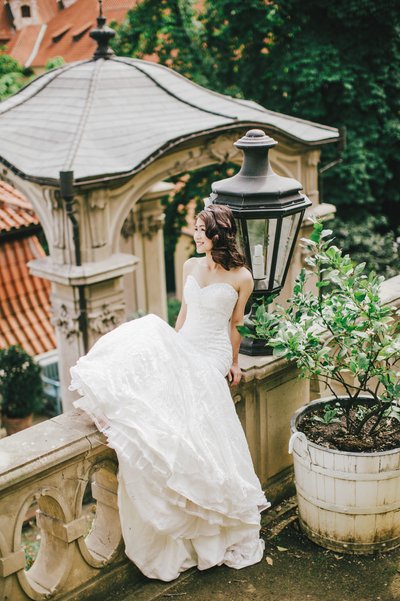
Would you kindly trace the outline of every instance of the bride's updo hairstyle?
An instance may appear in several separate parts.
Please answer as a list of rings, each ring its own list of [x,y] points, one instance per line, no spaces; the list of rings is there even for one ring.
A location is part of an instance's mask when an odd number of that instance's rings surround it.
[[[236,224],[231,209],[225,205],[211,204],[198,214],[197,218],[203,221],[205,225],[205,233],[208,239],[212,241],[212,245],[211,255],[216,264],[220,264],[224,269],[228,270],[245,265],[245,259],[237,247],[236,235],[237,231]]]

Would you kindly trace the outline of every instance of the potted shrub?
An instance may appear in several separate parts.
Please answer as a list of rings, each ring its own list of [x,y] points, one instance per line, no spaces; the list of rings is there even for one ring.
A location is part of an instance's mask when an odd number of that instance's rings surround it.
[[[0,349],[0,406],[3,424],[9,435],[32,425],[32,417],[33,413],[40,410],[43,405],[43,397],[41,375],[41,370],[30,355],[16,344],[5,349]]]
[[[400,544],[400,332],[395,308],[387,306],[381,301],[380,288],[383,278],[373,273],[365,274],[365,264],[356,265],[334,245],[330,230],[324,230],[321,223],[315,223],[310,240],[302,240],[308,253],[306,265],[296,280],[292,297],[285,308],[279,306],[271,312],[266,306],[259,306],[254,323],[255,335],[269,339],[275,355],[296,362],[301,377],[322,382],[330,393],[329,397],[314,401],[298,410],[292,419],[290,449],[293,453],[300,522],[303,530],[314,541],[326,547],[340,552],[367,553],[395,548]],[[241,328],[241,334],[254,335],[247,328]],[[316,292],[308,291],[312,283]]]

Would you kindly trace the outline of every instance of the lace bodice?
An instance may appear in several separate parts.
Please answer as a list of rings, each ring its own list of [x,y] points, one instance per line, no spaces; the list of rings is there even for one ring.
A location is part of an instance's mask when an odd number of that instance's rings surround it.
[[[228,372],[232,363],[232,349],[229,334],[229,322],[238,297],[237,291],[228,283],[215,283],[201,288],[193,275],[189,275],[186,280],[184,288],[184,297],[187,304],[187,315],[183,326],[178,333],[193,346],[196,352],[199,352],[212,362],[215,367],[225,376]]]

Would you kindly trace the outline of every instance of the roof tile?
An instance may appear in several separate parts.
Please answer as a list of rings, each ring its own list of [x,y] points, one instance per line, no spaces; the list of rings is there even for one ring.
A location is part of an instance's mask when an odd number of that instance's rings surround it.
[[[96,25],[96,18],[98,14],[98,0],[77,0],[74,4],[59,12],[49,23],[37,54],[32,63],[31,67],[43,67],[48,60],[57,56],[62,56],[66,63],[88,59],[92,57],[96,48],[96,43],[89,35],[90,30]],[[114,21],[121,22],[130,8],[137,4],[137,0],[103,0],[103,12],[108,22]],[[65,25],[73,22],[74,27],[59,38],[54,39],[56,33],[62,30]]]
[[[18,192],[11,186],[5,182],[0,180],[0,235],[5,232],[39,224],[39,220],[30,204],[26,200],[24,196]]]
[[[7,47],[7,52],[22,65],[26,64],[33,51],[41,30],[41,25],[29,25],[18,31],[13,35]]]
[[[43,353],[56,348],[55,334],[51,322],[50,291],[50,282],[30,275],[26,262],[37,256],[38,252],[45,255],[36,236],[27,236],[29,237],[2,242],[0,249],[0,347],[18,343],[28,352],[33,355]],[[32,253],[32,246],[36,248]]]
[[[50,282],[29,274],[27,263],[32,259],[44,256],[44,252],[37,237],[30,234],[29,226],[40,223],[30,204],[25,197],[4,181],[0,180],[0,348],[14,344],[18,344],[33,356],[56,348],[55,332],[51,323]],[[18,233],[18,237],[13,237],[13,232]],[[7,238],[1,237],[4,233],[8,234]],[[27,234],[23,235],[25,229]]]

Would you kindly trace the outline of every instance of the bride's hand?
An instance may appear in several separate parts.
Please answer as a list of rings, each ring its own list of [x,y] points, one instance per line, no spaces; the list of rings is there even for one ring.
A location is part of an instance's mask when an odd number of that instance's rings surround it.
[[[240,381],[242,376],[242,372],[239,366],[237,365],[232,365],[229,371],[228,376],[228,380],[231,385],[235,385],[239,384]]]

